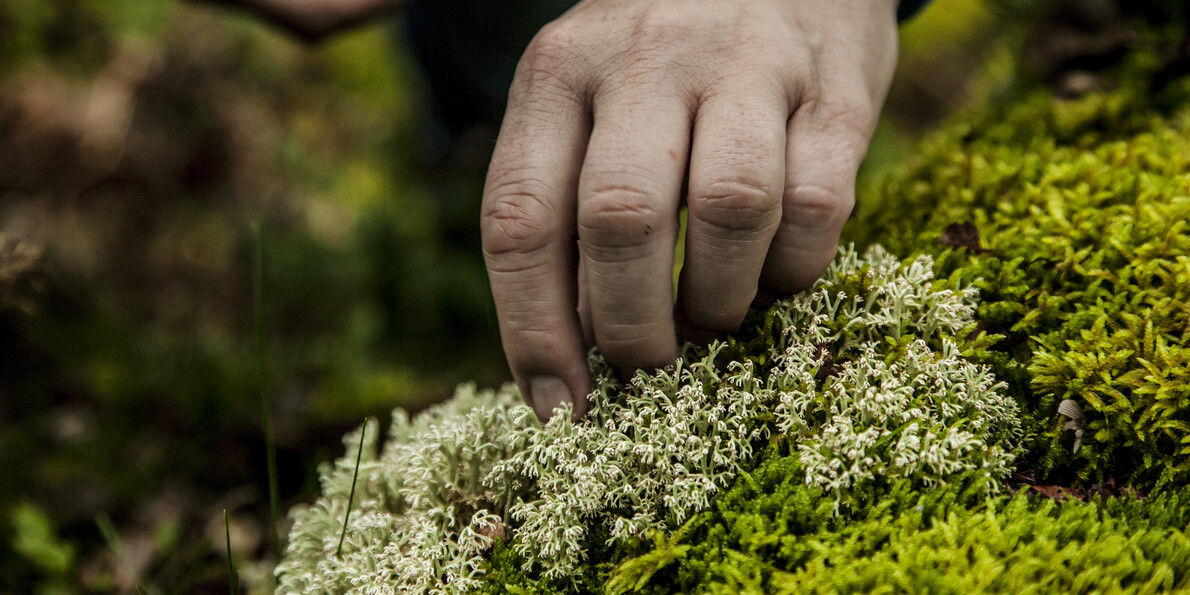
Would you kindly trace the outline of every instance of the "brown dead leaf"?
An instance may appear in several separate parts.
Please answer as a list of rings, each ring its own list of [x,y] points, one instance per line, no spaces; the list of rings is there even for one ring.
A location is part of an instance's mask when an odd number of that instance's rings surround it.
[[[505,526],[502,522],[497,521],[493,527],[483,526],[478,530],[479,534],[490,539],[497,540],[503,542],[507,542],[509,537]]]
[[[979,231],[973,222],[964,222],[962,223],[953,223],[947,226],[940,238],[940,242],[943,246],[954,247],[963,247],[976,254],[980,254],[985,251],[981,244]]]
[[[828,342],[817,345],[816,359],[821,358],[822,362],[815,375],[815,380],[821,382],[838,374],[834,363],[833,356],[830,350],[831,343]]]

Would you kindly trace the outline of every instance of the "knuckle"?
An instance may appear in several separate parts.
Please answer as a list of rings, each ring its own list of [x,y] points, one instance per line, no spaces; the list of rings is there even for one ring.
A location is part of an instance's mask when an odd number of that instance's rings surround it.
[[[560,19],[549,23],[542,27],[530,42],[525,52],[527,56],[539,57],[548,61],[558,57],[566,57],[576,52],[577,48],[583,44],[583,29],[572,25],[570,20]]]
[[[541,251],[553,241],[555,234],[556,210],[544,197],[543,193],[522,182],[501,186],[490,192],[484,203],[481,216],[481,236],[484,253],[492,262],[498,262],[510,256],[524,255]]]
[[[769,228],[779,221],[782,201],[779,189],[770,187],[753,180],[738,179],[716,182],[696,190],[692,195],[688,203],[689,215],[726,231],[749,231]]]
[[[642,245],[649,242],[652,236],[663,229],[667,223],[665,216],[659,209],[657,199],[639,183],[610,181],[594,185],[580,203],[578,218],[579,238],[585,245],[623,247]]]
[[[504,341],[504,348],[513,367],[526,367],[536,361],[553,354],[567,353],[567,337],[558,331],[559,322],[537,312],[530,315],[502,317]]]
[[[867,143],[874,131],[879,117],[879,109],[862,93],[841,94],[837,99],[821,101],[814,106],[815,115],[831,125],[835,129],[848,135],[850,140],[857,141],[866,148]]]
[[[559,84],[565,79],[566,73],[574,70],[576,64],[586,55],[582,33],[564,21],[555,21],[542,28],[530,42],[522,56],[518,65],[517,82],[533,86],[548,83]]]
[[[786,191],[783,201],[783,220],[790,225],[806,228],[833,229],[841,226],[851,214],[855,200],[852,193],[841,188],[836,188],[814,183],[802,183],[792,185]]]
[[[690,30],[690,16],[689,11],[681,7],[662,2],[657,2],[649,5],[640,15],[634,28],[633,38],[637,48],[644,49],[672,46],[680,40],[686,39]]]

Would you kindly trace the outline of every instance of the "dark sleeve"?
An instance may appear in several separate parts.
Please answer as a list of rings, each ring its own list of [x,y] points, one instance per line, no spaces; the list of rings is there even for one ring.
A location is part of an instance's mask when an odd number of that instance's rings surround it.
[[[931,0],[900,0],[897,11],[897,17],[899,22],[903,22],[911,18],[928,4]]]

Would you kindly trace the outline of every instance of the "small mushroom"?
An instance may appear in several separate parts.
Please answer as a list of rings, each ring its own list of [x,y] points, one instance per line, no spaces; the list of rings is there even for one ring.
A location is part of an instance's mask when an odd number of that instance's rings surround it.
[[[1064,430],[1074,430],[1075,441],[1073,447],[1073,453],[1077,454],[1081,444],[1086,428],[1086,421],[1081,407],[1075,400],[1067,399],[1061,402],[1058,407],[1058,413],[1071,419],[1063,427]]]

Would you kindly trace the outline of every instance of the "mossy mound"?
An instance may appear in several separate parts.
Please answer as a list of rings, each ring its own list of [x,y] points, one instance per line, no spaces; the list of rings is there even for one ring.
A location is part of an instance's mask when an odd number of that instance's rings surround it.
[[[1006,109],[993,110],[980,123],[958,126],[924,144],[913,165],[879,189],[880,204],[865,208],[850,229],[852,239],[877,241],[901,255],[930,254],[937,258],[939,275],[978,288],[981,300],[976,319],[1003,339],[980,360],[991,364],[1024,409],[1026,429],[1035,437],[1023,464],[1041,477],[1065,482],[1075,477],[1087,484],[1112,480],[1142,488],[1186,484],[1190,478],[1190,145],[1190,87],[1183,81],[1156,95],[1138,75],[1114,90],[1063,102],[1042,90]],[[1086,437],[1076,455],[1072,453],[1073,433],[1061,431],[1068,420],[1058,415],[1057,405],[1067,398],[1080,404],[1086,415]]]
[[[572,424],[565,409],[542,427],[510,388],[481,394],[465,386],[453,400],[411,421],[398,411],[384,452],[376,453],[376,429],[369,429],[354,509],[346,514],[359,434],[348,437],[348,455],[323,471],[324,495],[313,507],[298,508],[278,592],[538,593],[1065,592],[1190,591],[1190,200],[1190,85],[1177,82],[1154,94],[1136,63],[1112,90],[1063,102],[1042,91],[926,141],[915,162],[889,179],[847,232],[856,242],[881,242],[862,258],[846,249],[816,288],[750,316],[741,334],[703,350],[688,346],[676,368],[619,381],[593,356],[594,391],[587,420]],[[1100,484],[1131,487],[1121,497],[1053,502],[1008,479],[1013,468],[1034,478],[1105,494]],[[1081,405],[1085,416],[1081,449],[1057,405],[1067,398]],[[336,546],[344,523],[347,537],[340,553]]]

